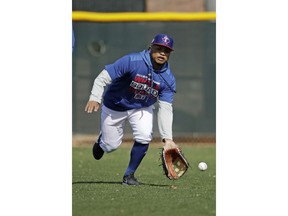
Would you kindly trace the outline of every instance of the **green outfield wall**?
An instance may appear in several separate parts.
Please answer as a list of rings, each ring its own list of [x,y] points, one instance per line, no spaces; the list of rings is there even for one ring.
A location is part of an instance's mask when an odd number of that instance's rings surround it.
[[[73,71],[73,113],[73,133],[82,134],[98,133],[100,126],[100,113],[88,114],[83,111],[89,96],[95,78],[102,70],[106,64],[110,64],[120,57],[128,53],[142,51],[148,47],[155,34],[162,33],[166,33],[170,35],[174,38],[175,50],[171,55],[169,62],[177,82],[177,91],[174,102],[174,125],[173,123],[174,136],[178,136],[201,133],[215,134],[216,130],[216,23],[213,21],[195,21],[191,22],[127,22],[123,23],[119,22],[109,23],[85,22],[73,22],[73,26],[76,40],[73,56],[73,63],[72,67]],[[159,136],[156,117],[154,121],[155,132],[155,136]],[[129,125],[127,125],[127,133],[131,132]]]

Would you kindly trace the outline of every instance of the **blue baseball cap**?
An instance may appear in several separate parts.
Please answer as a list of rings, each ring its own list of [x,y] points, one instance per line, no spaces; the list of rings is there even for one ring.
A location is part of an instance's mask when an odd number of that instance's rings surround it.
[[[174,50],[173,47],[173,38],[165,34],[157,34],[153,39],[151,43],[152,44],[163,46],[164,46],[172,50]]]

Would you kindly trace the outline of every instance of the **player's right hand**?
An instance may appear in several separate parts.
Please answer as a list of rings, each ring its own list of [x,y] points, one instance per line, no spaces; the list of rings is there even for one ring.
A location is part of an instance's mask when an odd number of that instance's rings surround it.
[[[97,112],[100,106],[100,104],[98,102],[94,101],[88,101],[86,105],[85,110],[87,113],[92,113],[93,111]]]

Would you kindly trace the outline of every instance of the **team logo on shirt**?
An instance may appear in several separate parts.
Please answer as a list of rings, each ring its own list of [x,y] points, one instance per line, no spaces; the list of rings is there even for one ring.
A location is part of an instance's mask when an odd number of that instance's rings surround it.
[[[157,98],[158,96],[158,90],[160,86],[160,83],[158,82],[153,81],[153,84],[152,81],[148,76],[144,75],[137,74],[134,79],[130,84],[130,88],[129,90],[134,93],[134,98],[137,99],[144,100],[148,98],[146,97],[153,97]]]

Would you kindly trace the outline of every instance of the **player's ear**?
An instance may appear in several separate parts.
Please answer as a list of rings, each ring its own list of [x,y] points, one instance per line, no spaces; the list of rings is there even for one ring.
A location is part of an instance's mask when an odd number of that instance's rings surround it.
[[[151,44],[148,48],[149,52],[152,48],[152,45]]]

